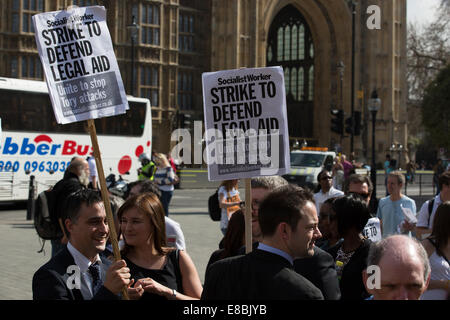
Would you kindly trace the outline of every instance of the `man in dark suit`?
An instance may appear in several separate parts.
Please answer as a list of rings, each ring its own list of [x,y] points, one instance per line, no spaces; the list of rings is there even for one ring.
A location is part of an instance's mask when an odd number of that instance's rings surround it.
[[[262,239],[257,249],[246,255],[229,258],[216,262],[209,267],[206,272],[202,299],[207,300],[236,299],[249,299],[290,300],[294,299],[311,300],[323,300],[322,292],[308,280],[293,270],[294,258],[313,256],[314,241],[321,236],[318,226],[317,214],[312,194],[299,187],[289,185],[278,189],[266,196],[259,208],[259,223]]]
[[[313,256],[304,258],[296,259],[294,262],[294,270],[313,283],[316,287],[320,289],[323,295],[325,300],[339,300],[341,296],[337,274],[333,257],[325,251],[315,246]]]
[[[326,300],[340,300],[340,290],[334,261],[331,255],[315,246],[313,255],[309,257],[294,260],[294,270],[310,281],[321,290],[323,295]],[[258,246],[257,241],[261,241],[262,237],[258,219],[259,213],[259,206],[267,195],[275,189],[288,185],[288,182],[283,178],[279,176],[267,176],[265,177],[257,177],[251,179],[252,205],[252,235],[254,243],[253,247],[255,250]],[[245,255],[245,249],[240,252]]]
[[[63,249],[47,263],[36,272],[33,277],[32,287],[34,300],[79,300],[102,299],[118,299],[122,288],[130,283],[130,274],[125,262],[122,260],[112,263],[100,258],[99,253],[105,249],[106,241],[109,235],[109,230],[106,220],[106,216],[102,200],[98,192],[90,189],[83,189],[69,196],[65,211],[64,226],[69,237],[67,247]]]

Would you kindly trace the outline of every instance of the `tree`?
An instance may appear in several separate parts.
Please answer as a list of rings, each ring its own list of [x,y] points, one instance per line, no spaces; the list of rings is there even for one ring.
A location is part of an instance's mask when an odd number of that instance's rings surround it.
[[[408,148],[411,152],[418,151],[418,159],[422,150],[440,146],[437,141],[432,140],[435,135],[431,133],[424,124],[432,122],[432,119],[422,119],[421,115],[428,116],[428,112],[422,113],[422,104],[425,93],[425,88],[435,79],[437,75],[450,61],[450,0],[442,0],[435,19],[429,24],[423,27],[411,24],[408,25],[407,51],[407,70],[408,94],[407,110],[408,116]],[[414,154],[410,155],[414,158]]]
[[[421,106],[422,122],[436,146],[445,148],[446,150],[450,150],[450,114],[449,110],[450,92],[450,63],[444,69],[440,71],[435,79],[425,88],[424,93],[423,101]]]
[[[408,29],[407,54],[407,79],[409,88],[408,91],[410,100],[422,100],[424,93],[424,88],[435,78],[437,73],[447,65],[450,61],[450,1],[446,0],[441,2],[437,15],[433,22],[426,26],[422,29],[413,24],[409,24]]]

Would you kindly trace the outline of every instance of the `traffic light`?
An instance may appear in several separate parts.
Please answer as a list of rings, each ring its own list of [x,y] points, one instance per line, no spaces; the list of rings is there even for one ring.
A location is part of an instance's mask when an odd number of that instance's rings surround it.
[[[180,113],[179,115],[178,113],[178,127],[182,129],[185,128],[189,129],[191,126],[191,115],[189,114]]]
[[[345,121],[345,132],[349,134],[352,134],[353,132],[353,120],[352,116],[348,118]]]
[[[332,110],[331,111],[332,116],[331,123],[331,131],[341,135],[343,134],[344,117],[344,113],[343,110],[340,110],[334,109]]]
[[[191,127],[191,115],[189,114],[183,114],[184,118],[183,116],[183,121],[182,125],[184,129],[185,128],[190,129]]]
[[[359,136],[361,133],[361,112],[359,111],[355,111],[354,114],[354,134],[355,136]]]

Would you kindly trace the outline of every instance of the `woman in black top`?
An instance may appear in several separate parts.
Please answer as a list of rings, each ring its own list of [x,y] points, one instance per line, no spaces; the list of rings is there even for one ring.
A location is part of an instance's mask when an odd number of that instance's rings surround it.
[[[328,250],[335,260],[336,264],[336,270],[340,281],[341,297],[342,300],[362,300],[369,297],[364,285],[362,277],[362,272],[367,268],[367,259],[371,241],[363,236],[362,232],[370,216],[367,205],[364,200],[355,195],[348,195],[343,197],[337,198],[332,202],[332,207],[336,215],[339,236],[344,239],[342,243]]]
[[[121,207],[118,212],[118,216],[120,223],[120,229],[125,242],[125,246],[121,253],[130,271],[133,285],[129,290],[130,299],[175,299],[180,300],[199,299],[202,292],[202,286],[196,269],[189,255],[185,251],[169,248],[166,244],[164,209],[157,196],[152,193],[144,193],[129,198]]]

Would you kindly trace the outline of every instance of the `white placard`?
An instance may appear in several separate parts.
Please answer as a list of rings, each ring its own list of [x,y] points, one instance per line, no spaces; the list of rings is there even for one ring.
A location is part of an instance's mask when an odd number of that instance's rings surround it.
[[[269,67],[265,68],[252,68],[227,70],[202,74],[205,125],[206,129],[206,157],[208,165],[208,181],[226,180],[271,175],[281,175],[287,173],[290,169],[289,141],[283,68],[279,67]]]
[[[362,234],[373,242],[377,242],[381,240],[382,238],[380,222],[379,218],[375,217],[369,219],[366,225],[363,230]]]
[[[410,208],[406,208],[402,206],[401,207],[405,219],[408,223],[412,224],[416,224],[417,223],[417,219],[415,215]]]
[[[73,7],[68,10],[41,13],[33,16],[33,21],[37,45],[46,78],[52,104],[57,122],[61,124],[116,115],[125,113],[128,108],[128,104],[122,80],[114,52],[110,35],[106,22],[106,9],[102,6],[92,6],[90,7]]]

